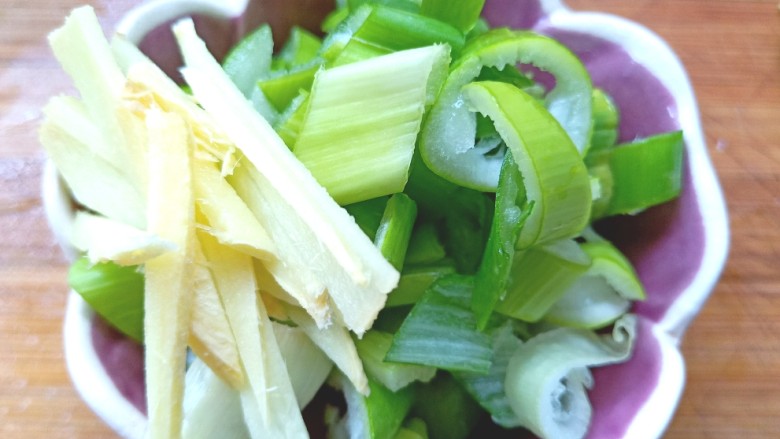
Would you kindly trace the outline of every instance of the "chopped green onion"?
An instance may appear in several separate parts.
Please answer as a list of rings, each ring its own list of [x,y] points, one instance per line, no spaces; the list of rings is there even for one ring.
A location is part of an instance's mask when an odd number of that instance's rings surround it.
[[[257,79],[270,71],[273,48],[273,40],[270,26],[262,25],[242,39],[228,54],[221,65],[231,80],[247,98],[251,96],[256,86]]]
[[[578,58],[555,40],[528,32],[517,32],[504,29],[490,31],[475,38],[464,48],[461,56],[454,62],[449,76],[436,103],[427,118],[421,134],[420,150],[423,158],[432,171],[455,183],[483,191],[495,191],[502,158],[486,155],[484,151],[475,148],[476,118],[463,102],[462,88],[480,75],[485,66],[501,68],[519,63],[527,63],[555,75],[556,85],[544,98],[545,106],[571,139],[567,144],[573,144],[581,154],[586,153],[590,138],[591,124],[592,86],[586,70]]]
[[[416,203],[404,193],[398,193],[391,196],[387,203],[375,236],[374,241],[384,257],[398,270],[402,269],[417,213]]]
[[[308,109],[310,92],[301,89],[298,96],[294,98],[290,104],[274,123],[274,128],[288,148],[292,149],[296,143]],[[258,90],[258,94],[261,94]]]
[[[372,330],[366,333],[362,339],[355,341],[356,348],[369,377],[375,379],[391,391],[396,392],[416,381],[429,382],[436,373],[436,369],[432,367],[388,362],[384,359],[392,343],[393,335],[389,333]]]
[[[610,148],[615,145],[618,136],[619,114],[617,107],[611,97],[601,89],[593,88],[593,120],[594,124],[591,139],[591,145],[588,154],[590,155],[595,152],[604,150]]]
[[[70,287],[80,295],[99,315],[124,334],[139,342],[143,341],[144,277],[137,266],[121,266],[111,262],[100,263],[93,265],[85,256],[75,261],[69,269],[68,280]]]
[[[322,41],[316,36],[304,28],[297,26],[293,26],[287,41],[278,55],[272,60],[272,69],[290,69],[307,63],[315,59],[321,47]]]
[[[410,241],[405,260],[405,264],[427,264],[439,261],[446,256],[446,252],[439,238],[434,224],[430,222],[422,222],[415,226]]]
[[[499,298],[505,293],[515,253],[515,247],[524,223],[534,208],[526,205],[526,198],[521,176],[511,152],[506,153],[500,175],[491,230],[479,269],[476,275],[474,293],[471,300],[471,306],[477,320],[477,325],[480,330],[484,329],[491,314]]]
[[[294,149],[295,155],[339,204],[348,204],[402,191],[407,182],[409,169],[425,106],[437,89],[448,61],[448,53],[445,46],[431,46],[400,52],[318,72],[313,86],[307,115]]]
[[[294,67],[288,71],[279,71],[272,73],[265,78],[256,83],[266,98],[274,107],[277,111],[281,112],[285,110],[300,93],[301,90],[309,90],[313,83],[315,74],[320,68],[320,64],[316,62]]]
[[[416,266],[408,268],[403,271],[398,285],[389,295],[385,307],[394,307],[415,304],[431,286],[436,280],[446,275],[455,273],[456,271],[454,266],[451,262],[444,261],[433,265]]]
[[[490,117],[512,154],[521,174],[528,201],[534,203],[533,209],[522,228],[516,244],[518,248],[525,248],[535,244],[575,236],[587,225],[590,216],[591,198],[590,182],[586,168],[579,154],[560,125],[534,98],[517,88],[502,82],[485,81],[472,83],[465,86],[462,92],[468,103],[476,110]]]
[[[591,419],[591,407],[585,391],[593,386],[593,379],[588,368],[623,361],[631,354],[636,332],[636,317],[628,314],[615,324],[612,334],[601,336],[586,330],[561,328],[540,334],[518,347],[509,362],[505,384],[509,402],[522,425],[541,437],[566,439],[584,437]]]
[[[397,392],[393,392],[372,379],[369,379],[370,392],[368,396],[364,396],[357,392],[347,380],[339,377],[337,383],[341,385],[347,404],[347,415],[342,419],[340,428],[346,431],[347,437],[354,438],[377,439],[393,439],[400,428],[414,401],[414,387],[407,387]]]
[[[607,159],[613,182],[613,189],[606,215],[635,213],[649,207],[671,200],[679,195],[682,183],[682,177],[684,142],[681,130],[651,137],[628,144],[620,145],[609,151]]]
[[[505,298],[496,305],[496,312],[525,321],[534,322],[542,318],[558,299],[563,296],[572,284],[582,275],[586,272],[590,265],[590,260],[574,241],[564,240],[549,245],[535,247],[516,253],[510,275],[511,281],[507,289]]]
[[[507,322],[493,332],[492,336],[493,362],[489,371],[486,375],[471,373],[455,372],[454,377],[462,384],[465,389],[491,416],[493,421],[500,426],[506,428],[514,428],[520,426],[520,421],[512,409],[507,398],[504,385],[509,361],[522,342],[514,333],[512,322]]]
[[[383,196],[347,205],[345,208],[350,215],[354,218],[357,224],[366,235],[373,241],[374,241],[388,203],[389,197]]]
[[[420,14],[435,18],[451,25],[465,33],[472,29],[480,17],[485,0],[461,0],[455,7],[450,0],[423,0],[420,5]]]
[[[473,278],[464,276],[450,275],[436,281],[415,306],[395,336],[392,345],[386,357],[387,361],[425,365],[453,371],[467,371],[486,374],[490,367],[492,353],[488,336],[476,330],[476,322],[469,306],[470,299],[473,289]]]
[[[425,421],[430,439],[464,439],[470,435],[482,413],[479,406],[450,374],[441,372],[432,381],[426,384],[417,386],[417,397],[411,414]]]

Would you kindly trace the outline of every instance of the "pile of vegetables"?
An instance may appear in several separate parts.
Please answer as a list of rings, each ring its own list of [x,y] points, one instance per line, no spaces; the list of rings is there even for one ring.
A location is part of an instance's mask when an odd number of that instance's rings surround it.
[[[586,435],[590,417],[591,368],[628,359],[637,327],[630,303],[644,298],[644,290],[627,258],[589,226],[605,216],[635,213],[678,196],[681,187],[682,133],[666,133],[617,146],[618,111],[607,94],[593,86],[580,60],[556,40],[527,31],[492,29],[479,17],[485,0],[453,3],[440,0],[351,0],[340,4],[323,23],[324,38],[297,27],[277,51],[268,25],[249,34],[218,64],[187,18],[172,26],[185,63],[180,72],[186,85],[178,85],[121,35],[107,42],[90,7],[77,8],[49,38],[54,53],[79,90],[80,98],[56,96],[47,104],[40,139],[80,207],[70,230],[70,242],[84,254],[70,269],[70,284],[104,319],[145,347],[148,437],[308,438],[301,411],[316,395],[339,390],[344,398],[321,413],[331,438],[466,438],[486,416],[503,429],[523,427],[545,438],[577,438]]]

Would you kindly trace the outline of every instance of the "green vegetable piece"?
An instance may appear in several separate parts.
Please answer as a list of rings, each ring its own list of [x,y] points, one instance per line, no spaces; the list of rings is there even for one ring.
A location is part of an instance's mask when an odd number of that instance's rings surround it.
[[[519,89],[503,82],[486,81],[471,83],[463,88],[464,96],[473,108],[491,118],[517,164],[523,181],[528,202],[534,204],[533,210],[526,220],[516,244],[517,248],[526,248],[532,245],[575,236],[588,224],[592,199],[590,180],[585,166],[579,154],[560,125],[537,100]]]
[[[676,198],[680,194],[682,183],[684,140],[681,130],[654,136],[628,144],[620,145],[609,151],[607,159],[613,183],[613,191],[605,215],[632,214]]]
[[[532,322],[540,320],[547,312],[568,290],[571,285],[589,269],[591,262],[589,258],[574,241],[562,240],[549,245],[533,247],[515,254],[510,275],[511,282],[508,286],[505,298],[494,308],[499,313],[525,321]]]
[[[401,427],[403,422],[410,410],[415,398],[415,390],[412,385],[397,392],[391,391],[373,379],[368,379],[370,391],[369,396],[364,396],[358,393],[346,379],[342,377],[340,381],[343,387],[348,409],[344,423],[347,430],[348,437],[355,437],[371,439],[393,439]]]
[[[437,264],[409,267],[404,270],[401,275],[398,286],[389,294],[385,307],[394,307],[415,304],[432,285],[437,280],[443,276],[457,273],[454,264],[450,261],[443,260]]]
[[[469,436],[476,425],[480,416],[484,413],[479,406],[470,396],[455,380],[450,374],[440,372],[430,383],[417,386],[417,398],[411,413],[425,421],[430,439],[464,439]]]
[[[293,26],[287,41],[278,55],[272,62],[272,70],[287,69],[291,69],[308,63],[315,60],[323,42],[315,35],[307,30],[297,26]]]
[[[301,90],[310,90],[313,82],[315,74],[320,68],[319,63],[316,62],[305,65],[296,67],[288,71],[273,73],[266,78],[258,81],[257,85],[263,93],[268,101],[273,105],[276,110],[280,112],[284,111],[299,94]]]
[[[488,336],[476,330],[476,322],[469,307],[470,297],[473,291],[473,278],[459,275],[448,275],[437,280],[415,306],[394,337],[392,345],[385,359],[387,361],[425,365],[453,371],[458,370],[485,373],[489,370],[491,362],[490,340]]]
[[[247,98],[251,97],[253,91],[259,78],[270,71],[273,51],[273,40],[270,25],[262,25],[242,39],[227,55],[223,62],[223,68],[231,80]]]
[[[290,104],[280,116],[274,126],[275,130],[290,149],[293,151],[305,119],[309,104],[309,92],[305,90],[300,90],[299,94]]]
[[[350,215],[352,215],[358,225],[361,229],[372,241],[375,240],[376,235],[384,214],[389,198],[386,196],[376,198],[348,205],[344,207]]]
[[[387,203],[376,233],[374,241],[384,257],[398,270],[402,269],[417,214],[416,203],[404,193],[398,193],[391,196]]]
[[[514,428],[520,426],[520,421],[509,404],[504,387],[508,364],[515,352],[522,342],[514,333],[512,322],[507,322],[492,332],[493,362],[488,374],[480,374],[460,372],[452,374],[455,378],[464,388],[491,416],[493,421],[500,426],[506,428]]]
[[[393,335],[386,332],[371,330],[366,333],[363,338],[355,341],[356,348],[368,375],[376,380],[391,391],[396,392],[416,381],[428,382],[436,375],[436,369],[432,367],[388,362],[383,360],[392,343]]]
[[[489,154],[493,149],[475,148],[476,117],[467,105],[463,105],[464,97],[464,86],[478,77],[486,66],[499,68],[520,63],[531,64],[540,69],[550,72],[555,78],[556,86],[544,96],[544,105],[558,122],[570,139],[563,143],[569,145],[573,144],[582,155],[586,152],[589,144],[592,121],[592,86],[587,72],[579,59],[564,46],[552,39],[528,32],[518,32],[497,28],[472,39],[451,67],[451,73],[444,85],[437,101],[431,110],[421,131],[420,148],[422,157],[433,172],[457,184],[483,191],[496,191],[502,157]],[[541,121],[524,126],[536,128],[537,123],[547,127],[550,123]],[[546,134],[547,129],[542,127],[539,134]],[[515,160],[520,161],[520,157],[515,153]]]
[[[541,437],[558,438],[581,438],[585,436],[591,417],[591,407],[585,391],[593,386],[593,378],[588,368],[625,361],[632,353],[636,332],[636,316],[628,315],[617,321],[611,334],[601,335],[585,330],[561,328],[540,334],[518,347],[509,362],[505,384],[506,393],[511,407],[520,420],[522,425]]]
[[[465,33],[471,30],[477,22],[481,14],[485,0],[462,0],[458,2],[457,6],[454,6],[450,0],[422,0],[419,13],[442,21],[448,23],[462,32]]]
[[[471,302],[471,306],[477,320],[477,326],[480,330],[484,329],[493,310],[500,297],[506,292],[517,242],[522,228],[533,208],[526,204],[526,199],[521,177],[516,164],[510,151],[505,156],[500,175],[491,230],[480,266],[475,278],[475,287]]]
[[[426,221],[417,224],[414,229],[410,241],[405,260],[405,264],[410,265],[428,264],[438,262],[446,256],[446,252],[438,236],[438,233],[434,224]]]
[[[591,137],[591,145],[588,151],[588,156],[600,151],[608,149],[614,146],[617,140],[618,135],[619,117],[619,111],[611,97],[601,89],[594,88],[592,97],[593,99],[593,131]],[[588,162],[587,156],[585,161]]]
[[[120,266],[112,262],[101,263],[92,265],[87,257],[81,257],[71,265],[68,276],[69,286],[85,300],[95,312],[117,329],[124,334],[139,342],[143,342],[144,277],[136,266]]]
[[[348,0],[346,2],[350,9],[354,10],[363,5],[369,4],[370,5],[380,5],[409,12],[418,13],[420,8],[419,0]]]

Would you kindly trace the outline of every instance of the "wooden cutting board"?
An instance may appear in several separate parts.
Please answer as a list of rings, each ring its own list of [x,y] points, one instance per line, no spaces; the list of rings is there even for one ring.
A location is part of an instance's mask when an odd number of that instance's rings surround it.
[[[713,295],[683,340],[688,382],[678,412],[668,431],[667,438],[780,438],[780,178],[780,17],[776,0],[568,0],[574,9],[608,11],[644,24],[666,39],[685,63],[697,94],[710,153],[727,199],[731,225],[731,250],[728,265]],[[45,37],[78,2],[73,0],[5,0],[0,9],[0,231],[0,338],[4,345],[0,352],[0,438],[113,438],[113,433],[83,404],[71,386],[63,359],[61,330],[66,294],[66,264],[48,229],[39,193],[43,156],[34,134],[40,121],[39,110],[50,94],[71,89],[45,46]],[[123,10],[133,1],[94,0],[98,11]]]

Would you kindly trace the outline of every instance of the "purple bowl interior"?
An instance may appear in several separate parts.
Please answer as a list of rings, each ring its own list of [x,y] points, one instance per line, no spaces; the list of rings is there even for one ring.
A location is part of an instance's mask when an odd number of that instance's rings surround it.
[[[648,299],[634,307],[640,317],[639,334],[636,352],[628,363],[597,369],[594,373],[596,386],[590,395],[595,409],[590,438],[622,437],[629,423],[658,383],[661,366],[660,347],[652,332],[652,324],[660,320],[674,301],[682,294],[701,265],[704,246],[704,231],[700,209],[691,183],[690,168],[685,166],[685,184],[682,195],[678,200],[649,210],[636,216],[615,218],[600,222],[596,228],[616,243],[633,262],[648,291]],[[592,76],[594,84],[606,90],[615,100],[621,111],[620,140],[627,140],[679,128],[676,105],[669,91],[646,69],[633,61],[620,46],[594,36],[569,32],[554,28],[546,21],[538,0],[487,0],[484,15],[491,25],[531,28],[559,39],[581,57]],[[145,412],[142,348],[126,339],[95,317],[92,328],[93,342],[100,359],[120,392],[141,411]],[[217,57],[223,56],[244,32],[259,23],[258,15],[263,9],[253,2],[245,15],[228,20],[196,16],[197,28]],[[162,26],[149,34],[141,44],[142,49],[174,76],[180,59],[168,26]]]

